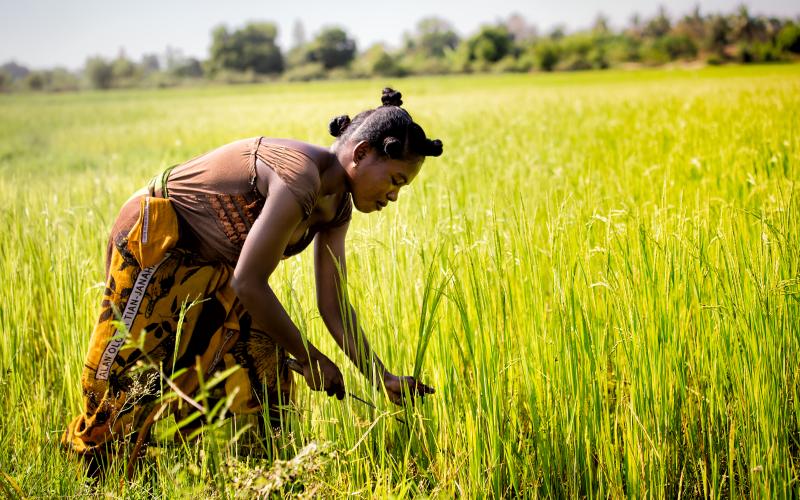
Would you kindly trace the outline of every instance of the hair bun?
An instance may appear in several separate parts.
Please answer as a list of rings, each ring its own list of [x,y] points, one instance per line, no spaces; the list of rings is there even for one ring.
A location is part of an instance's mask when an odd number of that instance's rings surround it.
[[[425,156],[430,156],[437,157],[441,155],[443,151],[443,145],[442,140],[436,139],[434,140],[428,140]]]
[[[347,115],[341,115],[332,119],[329,123],[329,130],[330,134],[334,137],[339,137],[350,124],[352,119]]]
[[[402,158],[403,154],[403,143],[398,139],[394,137],[386,137],[384,140],[384,151],[386,155],[390,158],[394,159],[398,159]]]
[[[403,103],[402,98],[401,100],[402,95],[400,92],[390,88],[384,88],[382,92],[381,102],[385,106],[401,106]]]

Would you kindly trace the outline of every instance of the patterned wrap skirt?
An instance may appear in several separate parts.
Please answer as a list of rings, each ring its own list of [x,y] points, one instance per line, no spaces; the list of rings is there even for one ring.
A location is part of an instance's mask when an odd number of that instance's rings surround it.
[[[83,398],[82,412],[69,423],[61,441],[64,446],[82,456],[104,456],[113,449],[112,445],[144,438],[154,420],[172,412],[178,421],[198,409],[188,401],[195,397],[202,382],[221,372],[232,369],[228,377],[207,392],[201,406],[212,407],[215,402],[225,399],[231,413],[239,414],[267,414],[274,426],[280,417],[280,410],[291,401],[292,377],[284,365],[286,354],[265,331],[256,328],[230,286],[233,269],[225,263],[203,261],[198,255],[175,246],[178,239],[176,217],[168,199],[142,196],[139,219],[127,235],[121,234],[110,245],[108,274],[99,318],[92,333],[81,379]],[[180,397],[165,398],[169,391],[181,393]]]

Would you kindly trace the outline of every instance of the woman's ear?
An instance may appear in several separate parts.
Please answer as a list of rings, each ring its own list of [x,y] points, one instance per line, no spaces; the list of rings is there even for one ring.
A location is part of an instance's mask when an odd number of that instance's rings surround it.
[[[362,140],[356,144],[353,150],[353,161],[356,166],[369,154],[371,148],[368,142]]]

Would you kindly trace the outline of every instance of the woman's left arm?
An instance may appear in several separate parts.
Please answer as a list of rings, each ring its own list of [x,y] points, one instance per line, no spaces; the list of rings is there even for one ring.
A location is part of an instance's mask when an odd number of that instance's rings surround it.
[[[375,385],[383,384],[391,400],[396,403],[400,403],[406,389],[413,395],[423,395],[433,393],[433,389],[417,381],[412,377],[398,377],[387,370],[383,363],[370,347],[368,340],[358,323],[356,314],[343,292],[341,278],[346,279],[345,238],[349,223],[320,232],[315,236],[314,256],[318,309],[327,328],[340,347],[366,378]]]

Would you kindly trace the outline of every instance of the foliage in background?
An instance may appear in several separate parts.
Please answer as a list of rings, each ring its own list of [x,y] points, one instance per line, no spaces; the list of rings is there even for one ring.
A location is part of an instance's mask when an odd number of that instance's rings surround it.
[[[567,34],[560,26],[543,36],[518,13],[505,20],[483,26],[474,34],[462,39],[446,19],[431,16],[420,20],[413,31],[405,34],[402,45],[394,50],[383,44],[376,44],[359,53],[354,39],[341,27],[325,27],[309,42],[300,20],[294,26],[292,47],[284,54],[276,44],[277,28],[273,23],[253,22],[233,31],[222,25],[212,30],[210,54],[206,61],[183,57],[169,46],[163,57],[147,54],[137,64],[122,53],[112,62],[100,57],[88,58],[81,74],[61,70],[31,72],[13,61],[0,67],[0,91],[27,90],[74,90],[86,86],[97,89],[116,87],[161,87],[200,82],[204,78],[227,83],[247,83],[279,78],[290,81],[485,72],[574,71],[629,65],[657,66],[675,62],[729,63],[759,63],[797,60],[800,56],[800,24],[795,20],[751,15],[745,6],[730,14],[703,14],[697,7],[690,13],[673,20],[663,6],[653,18],[645,20],[634,14],[626,27],[614,32],[604,14],[599,14],[591,28]]]
[[[343,70],[348,69],[356,54],[356,42],[347,33],[344,29],[337,27],[329,27],[321,30],[311,43],[301,42],[291,49],[288,56],[289,69],[284,75],[284,79],[291,81],[302,81],[322,79],[337,73],[341,75]]]
[[[207,67],[209,73],[213,75],[221,71],[251,71],[257,74],[277,74],[282,72],[284,68],[284,61],[282,53],[275,40],[278,32],[276,25],[271,23],[250,23],[241,28],[231,32],[224,26],[219,26],[212,31],[212,42]]]

